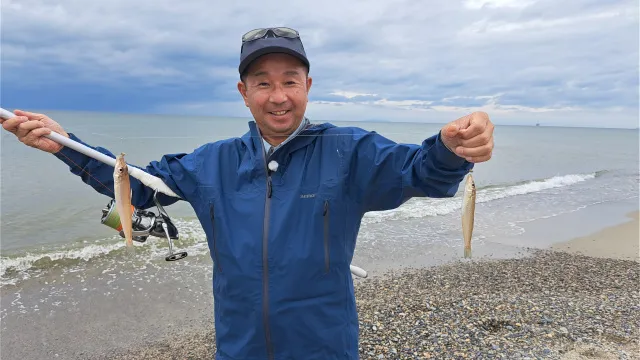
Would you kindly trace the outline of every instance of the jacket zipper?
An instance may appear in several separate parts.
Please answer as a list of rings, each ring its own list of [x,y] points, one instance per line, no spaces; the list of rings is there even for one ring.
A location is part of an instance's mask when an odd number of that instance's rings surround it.
[[[266,152],[265,151],[264,144],[262,144],[263,154],[263,162],[266,175],[266,186],[265,209],[263,225],[263,236],[262,240],[263,252],[262,256],[263,264],[263,318],[268,358],[273,360],[274,356],[273,346],[271,340],[271,336],[269,322],[269,299],[268,278],[269,274],[268,269],[268,240],[270,211],[270,205],[272,194],[272,182],[270,172],[267,166]]]
[[[329,211],[328,200],[325,200],[324,205],[324,210],[323,214],[324,220],[324,242],[325,264],[325,272],[328,273],[329,271],[329,261],[330,263],[329,255]]]
[[[215,261],[219,271],[221,272],[222,270],[218,254],[217,243],[215,220],[214,209],[214,205],[210,203],[210,215],[212,226],[212,232],[213,242]]]
[[[265,331],[265,338],[269,360],[274,358],[274,352],[271,340],[271,335],[269,323],[269,317],[268,306],[269,302],[268,281],[268,240],[270,211],[270,204],[273,190],[272,189],[272,181],[270,171],[267,165],[266,151],[259,128],[257,128],[263,153],[263,163],[266,175],[266,186],[265,209],[263,225],[263,275],[263,319]],[[274,148],[274,152],[281,146],[287,142],[286,140],[278,147]]]

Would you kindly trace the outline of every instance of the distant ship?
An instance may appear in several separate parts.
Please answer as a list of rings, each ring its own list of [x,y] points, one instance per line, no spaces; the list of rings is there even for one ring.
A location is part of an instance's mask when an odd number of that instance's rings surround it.
[[[537,124],[536,122],[536,126],[540,126],[540,125],[539,121]]]

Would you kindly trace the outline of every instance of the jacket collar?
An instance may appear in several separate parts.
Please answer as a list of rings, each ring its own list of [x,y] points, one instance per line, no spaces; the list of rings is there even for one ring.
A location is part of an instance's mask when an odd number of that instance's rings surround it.
[[[318,135],[326,130],[335,126],[329,123],[315,124],[311,124],[306,116],[302,122],[306,122],[305,126],[301,127],[299,132],[295,133],[278,147],[278,152],[282,151],[291,152],[303,147],[314,141],[317,137],[312,135]],[[251,151],[255,158],[259,159],[265,156],[263,141],[261,134],[256,122],[253,120],[248,122],[249,131],[240,138]]]
[[[281,143],[275,147],[267,143],[265,139],[263,137],[263,143],[266,147],[272,147],[274,152],[280,148],[292,139],[296,137],[299,133],[307,127],[310,123],[309,119],[306,117],[304,117],[297,129],[288,137]]]

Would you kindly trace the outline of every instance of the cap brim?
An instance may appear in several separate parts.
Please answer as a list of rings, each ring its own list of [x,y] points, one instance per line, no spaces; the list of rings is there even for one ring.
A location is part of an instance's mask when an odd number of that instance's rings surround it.
[[[242,74],[244,73],[251,63],[261,56],[272,53],[284,53],[296,57],[308,67],[309,67],[309,63],[306,57],[298,52],[287,47],[279,46],[268,46],[256,50],[243,59],[239,66],[239,73]]]

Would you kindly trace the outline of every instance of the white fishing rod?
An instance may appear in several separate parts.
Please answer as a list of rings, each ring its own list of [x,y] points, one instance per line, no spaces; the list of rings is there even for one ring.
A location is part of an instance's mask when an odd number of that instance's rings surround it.
[[[115,167],[116,159],[99,152],[78,142],[52,131],[49,135],[44,136],[60,144],[77,151],[96,160],[100,161],[108,165]],[[161,179],[150,174],[136,167],[127,164],[130,175],[140,181],[145,185],[157,191],[173,197],[181,198],[170,189]],[[355,275],[363,278],[367,278],[367,273],[364,269],[350,264],[350,271]],[[0,118],[7,120],[16,116],[13,113],[0,107]]]
[[[49,135],[44,136],[60,144],[77,151],[94,159],[102,162],[108,165],[115,167],[116,159],[99,152],[78,142],[52,131]],[[170,189],[162,180],[136,167],[127,164],[128,166],[129,174],[140,181],[147,186],[157,191],[173,197],[181,198]],[[7,110],[0,108],[0,116],[5,120],[16,116],[16,115]]]

